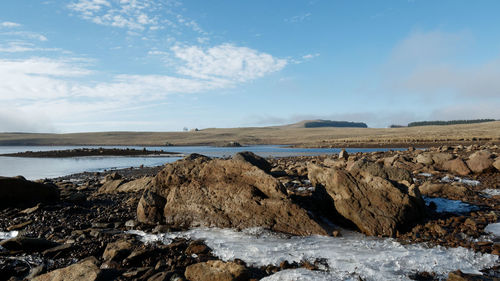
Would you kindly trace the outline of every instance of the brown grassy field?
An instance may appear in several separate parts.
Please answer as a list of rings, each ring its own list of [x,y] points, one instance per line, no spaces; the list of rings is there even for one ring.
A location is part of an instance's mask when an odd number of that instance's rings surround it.
[[[0,145],[127,145],[150,146],[162,146],[168,143],[174,145],[223,145],[232,141],[238,142],[243,145],[272,144],[279,144],[309,147],[382,147],[431,146],[445,144],[500,143],[500,121],[486,123],[461,125],[412,127],[398,128],[302,128],[294,126],[259,127],[237,128],[205,129],[194,132],[105,132],[61,134],[7,133],[0,133]]]

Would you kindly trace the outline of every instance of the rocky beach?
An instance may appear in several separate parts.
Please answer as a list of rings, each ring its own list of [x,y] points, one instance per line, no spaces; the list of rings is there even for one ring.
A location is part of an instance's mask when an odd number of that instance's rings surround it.
[[[495,144],[444,146],[422,149],[348,154],[344,151],[337,155],[262,158],[250,152],[240,152],[229,158],[211,158],[194,153],[178,161],[158,167],[133,168],[99,173],[84,173],[32,182],[20,177],[0,179],[0,280],[7,280],[347,280],[498,280],[500,273],[498,256],[500,252],[500,148]]]

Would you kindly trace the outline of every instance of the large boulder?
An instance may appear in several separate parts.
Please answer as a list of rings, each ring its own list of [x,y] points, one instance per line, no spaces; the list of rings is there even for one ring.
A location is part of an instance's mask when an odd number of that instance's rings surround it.
[[[471,155],[467,161],[467,164],[470,169],[471,170],[476,173],[481,173],[491,168],[494,162],[492,158],[492,154],[490,151],[486,150],[482,150],[476,152],[472,154]]]
[[[232,262],[225,262],[218,260],[209,260],[211,261],[203,262],[199,263],[188,266],[185,271],[185,275],[188,280],[193,281],[242,281],[249,280],[249,274],[247,269],[242,265]]]
[[[435,165],[436,165],[439,167],[440,167],[446,162],[453,159],[453,155],[449,153],[446,153],[442,152],[440,153],[433,153],[432,155],[432,159]]]
[[[432,197],[442,197],[459,200],[465,197],[474,195],[474,192],[468,188],[462,185],[452,185],[448,183],[436,183],[426,182],[420,186],[419,185],[419,189],[422,195]]]
[[[379,163],[373,162],[363,158],[356,161],[352,166],[348,168],[348,171],[353,174],[367,173],[371,175],[397,182],[403,182],[412,183],[413,179],[411,173],[404,169],[399,168],[390,166],[385,166]]]
[[[443,169],[450,172],[454,174],[457,174],[463,176],[470,174],[470,170],[463,160],[459,158],[455,158],[457,159],[450,160],[443,163],[442,166]]]
[[[430,153],[421,153],[423,154],[418,154],[415,160],[416,163],[420,163],[425,165],[429,165],[433,164],[432,154]]]
[[[309,172],[309,179],[313,185],[324,187],[333,200],[335,209],[339,214],[356,225],[362,232],[368,235],[394,236],[398,230],[402,230],[410,226],[416,221],[424,217],[425,205],[422,199],[418,188],[413,185],[409,187],[366,172],[362,172],[353,174],[348,171],[340,169],[322,167],[311,163],[308,168]]]
[[[200,155],[191,155],[183,159],[167,165],[153,180],[152,184],[145,191],[139,202],[137,210],[137,217],[140,222],[152,224],[159,223],[181,228],[198,226],[232,228],[242,229],[252,227],[263,227],[274,231],[288,233],[296,235],[328,234],[321,226],[308,216],[307,212],[292,202],[288,197],[285,189],[279,181],[249,161],[213,159]]]
[[[98,261],[93,257],[84,260],[78,263],[59,269],[52,271],[34,278],[33,281],[62,281],[66,280],[81,281],[91,281],[98,280],[101,274],[101,271],[97,265]]]
[[[8,207],[30,207],[40,203],[52,203],[58,201],[60,194],[59,190],[55,185],[39,183],[27,180],[22,177],[0,177],[0,209]]]

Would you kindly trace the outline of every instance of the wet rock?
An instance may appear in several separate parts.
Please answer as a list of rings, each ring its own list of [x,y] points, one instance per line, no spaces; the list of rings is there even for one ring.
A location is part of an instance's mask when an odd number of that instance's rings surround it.
[[[334,207],[337,212],[345,218],[353,223],[364,233],[368,235],[373,235],[394,236],[397,230],[402,229],[420,219],[424,216],[424,203],[420,195],[418,188],[413,186],[409,188],[401,185],[396,185],[391,182],[380,177],[365,173],[361,173],[354,175],[347,171],[333,168],[326,168],[313,164],[309,164],[309,179],[314,186],[320,185],[325,187],[327,192],[334,201]]]
[[[461,175],[459,176],[464,176],[469,175],[471,171],[470,170],[463,160],[459,158],[455,158],[457,159],[447,161],[443,163],[442,168],[447,171],[452,172],[450,173]]]
[[[9,231],[21,229],[33,223],[33,220],[30,220],[28,221],[14,225],[9,226],[7,229],[7,231]]]
[[[40,275],[34,278],[33,281],[62,281],[66,280],[79,281],[91,281],[98,280],[101,271],[97,265],[98,260],[92,257],[75,264]]]
[[[52,258],[61,254],[62,253],[68,252],[74,247],[70,244],[63,244],[52,248],[50,248],[42,252],[42,255],[47,257],[51,257]]]
[[[469,160],[467,160],[467,164],[470,169],[471,170],[476,173],[481,173],[487,170],[492,167],[493,161],[491,152],[487,150],[483,150],[473,153],[469,158]]]
[[[38,252],[61,245],[55,242],[40,238],[22,237],[17,237],[11,239],[5,240],[0,242],[0,246],[8,250],[13,251],[34,252]]]
[[[10,178],[8,177],[0,177],[0,209],[8,207],[31,207],[39,203],[53,203],[59,200],[60,193],[57,187],[51,184],[46,184],[29,181],[21,177]]]
[[[448,275],[447,281],[481,281],[496,280],[496,277],[495,279],[482,276],[483,275],[468,274],[461,272],[463,271],[458,270],[457,271],[451,272]]]
[[[193,281],[238,281],[249,280],[249,274],[246,268],[242,265],[232,262],[225,262],[218,260],[210,260],[212,261],[203,262],[188,266],[185,271],[185,275],[188,280]]]
[[[227,160],[213,159],[202,156],[193,155],[166,166],[156,177],[153,181],[152,186],[145,191],[139,203],[137,211],[137,217],[140,222],[165,224],[177,228],[204,226],[242,229],[252,227],[262,227],[276,231],[297,235],[326,234],[325,230],[317,223],[309,217],[306,211],[295,204],[287,197],[286,190],[279,181],[250,162],[231,159]]]
[[[252,152],[246,151],[242,152],[239,152],[232,156],[233,160],[249,162],[251,164],[261,169],[267,173],[270,173],[272,167],[270,163],[265,159],[264,158],[257,155]]]

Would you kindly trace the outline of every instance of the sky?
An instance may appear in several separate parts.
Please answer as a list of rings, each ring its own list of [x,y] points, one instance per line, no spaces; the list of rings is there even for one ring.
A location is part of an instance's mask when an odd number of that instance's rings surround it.
[[[180,131],[184,128],[213,128],[281,125],[311,119],[366,122],[369,127],[386,127],[392,124],[405,125],[411,121],[489,118],[500,119],[500,0],[469,1],[459,0],[364,0],[343,1],[327,0],[190,0],[1,0],[0,5],[0,132],[48,132],[57,133],[103,131]]]

